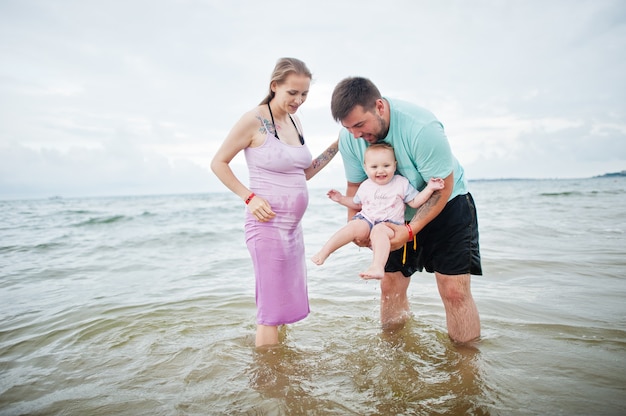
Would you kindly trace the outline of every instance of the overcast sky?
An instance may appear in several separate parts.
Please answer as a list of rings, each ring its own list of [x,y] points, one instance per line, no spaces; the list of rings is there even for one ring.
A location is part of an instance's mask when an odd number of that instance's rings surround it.
[[[406,99],[431,109],[443,123],[452,147],[471,179],[515,177],[540,178],[579,178],[626,169],[626,4],[623,0],[475,0],[385,0],[245,1],[209,0],[0,0],[0,199],[27,196],[77,196],[226,191],[208,168],[213,154],[239,116],[259,103],[268,89],[269,76],[278,57],[293,56],[304,60],[315,75],[309,98],[299,113],[311,151],[317,156],[337,135],[340,126],[331,118],[329,104],[333,86],[346,76],[359,75],[372,79],[386,96]],[[328,168],[308,184],[312,187],[345,187],[341,158],[336,158]],[[243,156],[232,163],[242,180],[247,181]]]

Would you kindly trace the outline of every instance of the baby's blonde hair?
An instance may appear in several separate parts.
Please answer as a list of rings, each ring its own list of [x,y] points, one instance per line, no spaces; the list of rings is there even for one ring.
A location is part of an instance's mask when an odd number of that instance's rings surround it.
[[[364,160],[365,162],[365,157],[369,151],[382,150],[387,150],[391,151],[393,155],[395,161],[395,153],[392,145],[386,142],[379,142],[372,144],[367,147],[364,154]]]

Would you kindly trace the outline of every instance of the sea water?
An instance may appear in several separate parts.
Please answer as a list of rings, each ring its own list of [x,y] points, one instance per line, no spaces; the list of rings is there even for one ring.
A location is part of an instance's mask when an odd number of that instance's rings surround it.
[[[408,291],[413,316],[404,327],[388,333],[380,328],[378,281],[362,281],[357,274],[369,264],[371,251],[351,245],[339,249],[321,267],[309,262],[310,317],[281,330],[281,345],[271,349],[255,349],[254,275],[243,237],[244,205],[230,193],[187,195],[0,201],[0,415],[222,415],[430,415],[437,414],[516,415],[621,415],[626,413],[626,178],[596,178],[575,180],[472,181],[469,186],[477,204],[484,275],[472,277],[472,290],[481,316],[482,338],[473,346],[454,345],[447,337],[444,312],[432,273],[415,273]],[[303,222],[308,257],[315,253],[330,235],[346,222],[345,210],[325,197],[326,189],[310,189],[310,204]]]

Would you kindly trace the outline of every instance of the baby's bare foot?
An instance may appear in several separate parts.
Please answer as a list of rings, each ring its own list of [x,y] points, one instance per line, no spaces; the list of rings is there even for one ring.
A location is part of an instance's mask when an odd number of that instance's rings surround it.
[[[361,278],[366,279],[375,279],[379,280],[383,278],[384,276],[384,268],[378,268],[370,267],[370,268],[363,272],[359,274]]]

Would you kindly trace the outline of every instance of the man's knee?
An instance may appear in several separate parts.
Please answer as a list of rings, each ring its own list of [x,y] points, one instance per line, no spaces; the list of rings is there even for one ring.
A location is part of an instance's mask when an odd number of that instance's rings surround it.
[[[461,303],[472,297],[470,285],[470,275],[458,275],[454,276],[437,274],[437,281],[439,292],[443,300],[452,304]]]
[[[380,285],[381,289],[381,295],[385,297],[393,296],[397,296],[402,294],[406,294],[406,291],[410,282],[410,278],[404,277],[401,272],[387,272],[384,277],[381,281]]]

